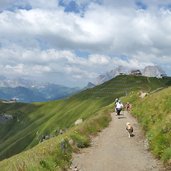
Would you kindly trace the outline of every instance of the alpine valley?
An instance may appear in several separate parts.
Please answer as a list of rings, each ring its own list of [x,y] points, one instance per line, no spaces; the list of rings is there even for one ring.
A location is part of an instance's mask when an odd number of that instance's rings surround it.
[[[79,91],[81,89],[77,88],[72,88],[56,84],[51,83],[47,83],[41,82],[18,78],[14,79],[9,79],[3,76],[0,76],[0,99],[7,100],[15,99],[16,100],[22,102],[41,102],[45,101],[61,99],[69,96]]]

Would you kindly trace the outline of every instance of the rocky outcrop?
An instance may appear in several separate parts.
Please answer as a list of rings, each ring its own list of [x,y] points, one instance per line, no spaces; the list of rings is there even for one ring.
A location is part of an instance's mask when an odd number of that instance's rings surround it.
[[[146,92],[142,92],[141,90],[139,97],[143,98],[147,96],[149,94]]]
[[[83,121],[83,119],[79,119],[77,120],[76,120],[74,124],[77,125],[81,124]]]
[[[0,114],[0,122],[7,122],[5,121],[13,120],[13,116],[8,114]]]
[[[110,80],[119,75],[127,74],[127,72],[123,66],[118,66],[116,69],[112,70],[111,71],[104,74],[100,75],[96,78],[96,81],[92,84],[99,85],[105,82]]]
[[[140,76],[153,77],[162,78],[167,76],[167,74],[163,71],[164,70],[160,68],[162,67],[156,66],[147,66],[143,69],[141,70],[137,68],[137,69],[132,70],[128,71],[128,69],[122,66],[118,66],[116,69],[112,70],[109,72],[107,72],[104,74],[99,75],[93,83],[90,83],[86,86],[91,88],[97,85],[103,84],[103,83],[112,79],[119,75],[133,75]]]
[[[163,71],[164,70],[160,68],[162,67],[156,66],[148,66],[146,67],[145,67],[142,73],[143,76],[151,77],[155,77],[159,78],[166,77],[167,76],[165,72]]]

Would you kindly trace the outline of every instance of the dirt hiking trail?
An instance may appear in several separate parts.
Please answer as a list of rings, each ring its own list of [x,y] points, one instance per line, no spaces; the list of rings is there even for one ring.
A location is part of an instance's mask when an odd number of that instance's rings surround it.
[[[71,170],[74,170],[75,165],[78,169],[78,171],[163,171],[160,163],[155,159],[153,157],[150,152],[148,152],[145,145],[144,140],[143,134],[135,118],[132,117],[129,113],[122,111],[120,116],[116,116],[116,114],[112,112],[112,120],[107,128],[102,131],[97,137],[93,138],[92,142],[91,147],[84,149],[83,148],[79,154],[74,154],[72,163]],[[129,138],[126,129],[126,122],[130,122],[133,126],[134,130],[134,137]]]

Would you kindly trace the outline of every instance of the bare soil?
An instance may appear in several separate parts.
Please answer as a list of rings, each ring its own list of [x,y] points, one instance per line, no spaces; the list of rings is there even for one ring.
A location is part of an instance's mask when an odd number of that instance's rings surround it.
[[[109,126],[101,132],[98,136],[93,138],[92,141],[91,147],[81,150],[79,154],[74,154],[71,169],[72,171],[76,166],[79,171],[163,171],[161,163],[153,157],[151,153],[147,149],[147,145],[145,140],[141,129],[135,118],[134,118],[128,113],[122,111],[120,116],[116,116],[116,114],[112,112],[112,120]],[[129,122],[133,125],[134,131],[134,136],[129,139],[126,129],[126,123]]]

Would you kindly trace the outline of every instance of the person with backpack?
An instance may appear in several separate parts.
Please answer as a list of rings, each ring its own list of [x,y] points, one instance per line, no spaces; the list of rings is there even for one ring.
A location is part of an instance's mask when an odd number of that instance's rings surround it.
[[[120,115],[121,110],[123,109],[123,105],[121,101],[119,99],[118,102],[116,104],[116,114],[119,115]]]

